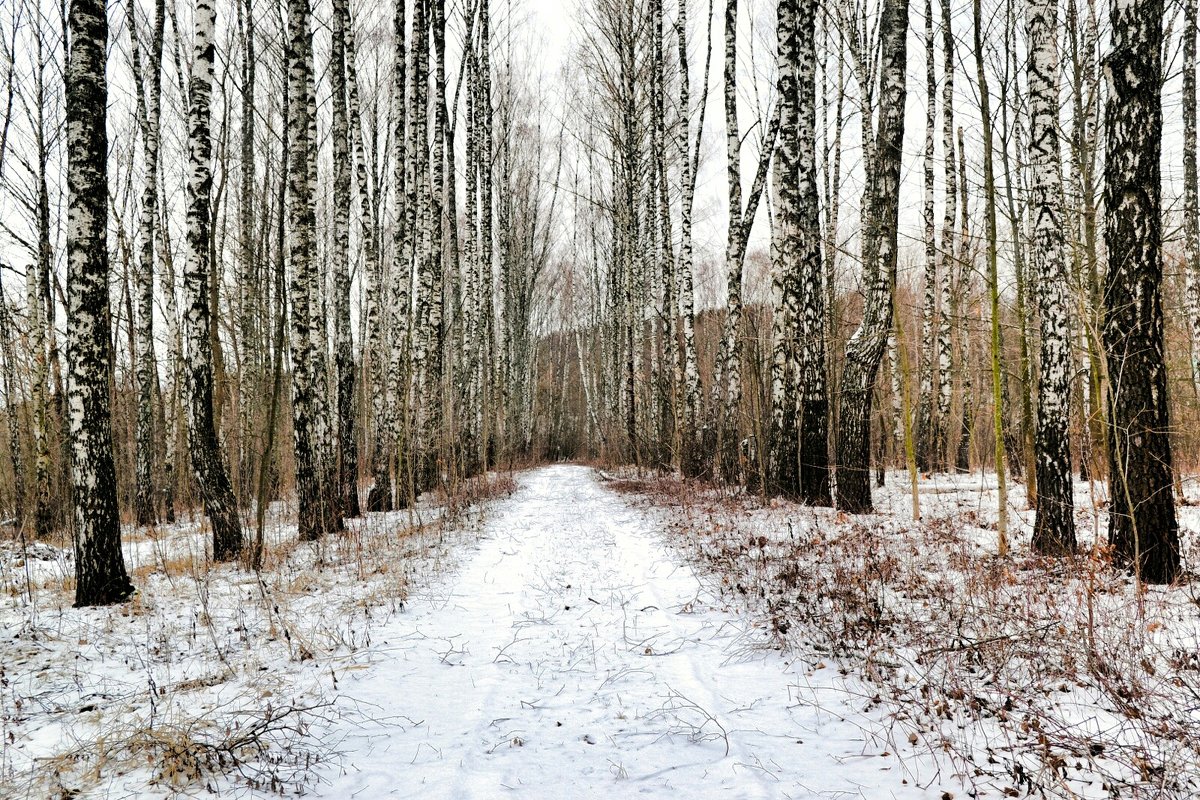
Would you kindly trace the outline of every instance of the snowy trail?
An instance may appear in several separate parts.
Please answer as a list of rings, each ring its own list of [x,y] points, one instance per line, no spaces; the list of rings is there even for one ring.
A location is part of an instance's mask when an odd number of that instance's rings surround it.
[[[658,543],[653,518],[602,486],[588,467],[555,465],[518,476],[518,492],[490,509],[477,553],[467,557],[464,568],[425,595],[411,598],[409,611],[375,631],[374,666],[339,675],[342,701],[356,702],[380,722],[333,732],[346,756],[342,768],[323,772],[319,795],[338,798],[417,797],[427,798],[688,796],[889,798],[929,796],[903,777],[888,748],[833,712],[844,707],[831,669],[804,672],[801,664],[791,668],[776,653],[745,652],[744,620],[717,608],[692,571]]]

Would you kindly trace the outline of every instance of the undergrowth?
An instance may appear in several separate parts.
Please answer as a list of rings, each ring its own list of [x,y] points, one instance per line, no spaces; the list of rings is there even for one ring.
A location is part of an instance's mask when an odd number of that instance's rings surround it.
[[[349,521],[346,531],[309,544],[297,541],[294,510],[277,503],[268,518],[267,545],[261,572],[210,561],[206,526],[194,522],[141,530],[126,543],[126,561],[140,591],[129,604],[99,609],[72,609],[70,551],[41,544],[22,548],[17,541],[0,543],[4,582],[0,600],[0,621],[5,632],[0,651],[0,794],[4,798],[63,798],[127,793],[132,786],[137,796],[169,796],[194,793],[284,795],[303,793],[316,778],[316,768],[341,756],[328,731],[366,720],[367,710],[339,702],[338,679],[343,672],[368,667],[379,627],[405,607],[410,591],[452,568],[456,543],[476,531],[482,503],[513,491],[511,476],[494,474],[427,497],[414,509]]]
[[[666,478],[624,479],[609,484],[675,510],[669,517],[668,537],[703,574],[711,575],[720,593],[752,611],[777,645],[814,662],[835,662],[846,676],[846,694],[861,710],[879,712],[890,722],[884,738],[922,750],[957,772],[973,794],[1046,797],[1189,798],[1200,794],[1200,595],[1195,582],[1169,587],[1138,587],[1129,575],[1112,567],[1107,549],[1098,541],[1067,561],[1018,555],[1002,560],[991,554],[992,525],[976,511],[955,506],[918,524],[879,514],[857,517],[715,490]]]

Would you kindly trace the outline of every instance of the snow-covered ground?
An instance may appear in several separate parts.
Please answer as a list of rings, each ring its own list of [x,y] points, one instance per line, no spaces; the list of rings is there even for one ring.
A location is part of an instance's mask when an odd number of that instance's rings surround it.
[[[835,669],[780,653],[768,631],[730,609],[665,540],[664,515],[604,486],[594,469],[556,465],[518,475],[516,492],[444,527],[403,514],[371,518],[318,548],[294,543],[294,528],[277,524],[263,577],[204,562],[202,531],[185,525],[126,545],[142,593],[127,607],[72,610],[63,577],[70,564],[51,549],[7,561],[0,638],[0,797],[81,796],[106,798],[308,792],[331,798],[418,797],[426,798],[687,796],[876,798],[935,797],[956,782],[920,759],[898,757],[911,745],[879,738],[887,726],[860,705]]]
[[[852,515],[652,476],[633,476],[614,483],[647,508],[663,512],[672,543],[700,573],[718,581],[722,597],[774,631],[779,642],[796,658],[825,661],[848,673],[845,689],[885,716],[892,737],[915,745],[903,751],[906,766],[935,764],[959,777],[967,796],[1028,796],[1074,798],[1193,798],[1200,794],[1200,592],[1189,578],[1171,586],[1138,586],[1127,572],[1112,567],[1108,558],[1106,500],[1102,483],[1076,483],[1078,554],[1071,559],[1038,558],[1028,550],[1034,515],[1025,502],[1023,486],[1009,484],[1009,557],[997,558],[997,499],[995,475],[924,475],[919,482],[921,520],[913,521],[907,474],[889,473],[886,486],[875,490],[876,514]],[[1196,506],[1179,508],[1181,548],[1187,569],[1200,562]],[[1194,494],[1195,482],[1184,480],[1185,490]]]
[[[517,494],[489,511],[483,538],[461,573],[410,600],[409,611],[375,630],[374,667],[341,680],[341,695],[375,710],[381,722],[334,730],[348,756],[341,767],[322,770],[320,794],[327,797],[528,798],[599,797],[879,798],[931,796],[916,784],[935,776],[908,773],[893,754],[897,745],[874,738],[875,721],[855,711],[837,673],[791,660],[772,649],[765,634],[725,608],[664,543],[657,515],[631,507],[627,499],[601,486],[592,470],[577,466],[553,466],[520,475]]]
[[[651,476],[613,479],[586,466],[556,464],[506,478],[493,479],[476,507],[448,517],[432,498],[411,512],[371,516],[318,545],[298,544],[288,508],[274,507],[262,575],[206,560],[206,533],[194,522],[132,534],[125,550],[141,594],[125,607],[72,610],[69,556],[55,547],[0,548],[0,798],[314,795],[331,798],[653,797],[918,798],[1025,796],[1162,797],[1167,785],[1192,785],[1200,712],[1187,696],[1198,689],[1199,602],[1189,586],[1138,593],[1089,547],[1105,521],[1099,484],[1078,486],[1080,543],[1093,554],[1065,566],[1028,557],[1030,522],[1019,485],[1011,494],[1013,557],[995,560],[995,477],[945,476],[921,480],[922,522],[912,522],[905,477],[893,472],[877,498],[878,514],[855,517]],[[1195,558],[1194,507],[1181,511],[1188,564]]]
[[[295,512],[276,503],[266,530],[266,567],[259,575],[234,565],[213,565],[205,553],[209,534],[197,521],[126,532],[125,558],[139,592],[129,604],[74,610],[70,551],[41,544],[23,548],[13,541],[0,544],[0,798],[75,797],[135,798],[207,793],[209,788],[225,794],[295,791],[308,784],[313,764],[336,756],[332,743],[310,735],[321,720],[355,718],[360,712],[339,702],[335,686],[342,671],[361,668],[360,654],[371,648],[373,627],[402,610],[410,586],[453,571],[458,543],[472,538],[477,528],[469,514],[444,527],[438,523],[444,509],[430,502],[410,511],[374,515],[352,522],[347,532],[310,545],[296,542]]]

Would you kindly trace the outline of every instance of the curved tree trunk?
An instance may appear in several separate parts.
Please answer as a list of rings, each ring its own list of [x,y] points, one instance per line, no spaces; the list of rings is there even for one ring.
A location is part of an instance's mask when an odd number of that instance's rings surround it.
[[[873,231],[865,231],[864,256],[866,303],[862,322],[846,346],[840,401],[836,491],[837,507],[854,514],[872,510],[869,468],[870,419],[875,381],[891,325],[897,250],[900,172],[904,131],[905,79],[909,7],[907,0],[885,0],[880,21],[881,55],[879,115],[867,198]]]

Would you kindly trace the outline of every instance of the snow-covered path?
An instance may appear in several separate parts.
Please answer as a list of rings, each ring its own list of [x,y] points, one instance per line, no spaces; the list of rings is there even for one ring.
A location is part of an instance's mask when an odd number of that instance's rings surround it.
[[[334,731],[346,756],[340,768],[323,771],[318,793],[330,798],[653,797],[926,797],[908,774],[907,786],[890,745],[874,740],[836,713],[847,708],[832,670],[790,666],[778,654],[749,648],[744,619],[720,609],[689,568],[659,543],[653,517],[604,487],[585,466],[552,466],[518,476],[518,492],[490,508],[477,552],[467,556],[462,570],[411,601],[409,610],[374,632],[373,666],[339,675],[340,694],[379,721]]]

